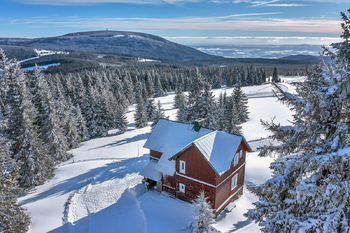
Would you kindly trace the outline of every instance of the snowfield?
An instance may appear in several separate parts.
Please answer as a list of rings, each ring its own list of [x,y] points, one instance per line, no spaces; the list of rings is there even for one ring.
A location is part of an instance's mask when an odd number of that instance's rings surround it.
[[[32,222],[29,232],[33,233],[48,232],[61,233],[100,232],[191,232],[180,230],[193,220],[194,210],[191,204],[172,198],[165,193],[160,193],[153,191],[147,191],[142,182],[142,178],[138,173],[149,162],[149,150],[142,148],[150,133],[150,126],[140,129],[135,129],[133,120],[134,106],[130,106],[128,113],[129,126],[126,133],[121,134],[116,130],[111,130],[108,136],[94,139],[81,143],[80,147],[71,151],[75,157],[58,166],[55,172],[55,176],[52,180],[19,198],[20,202],[28,208],[32,218]],[[268,83],[263,85],[242,88],[249,100],[249,120],[242,125],[245,138],[249,143],[253,150],[260,146],[269,142],[268,137],[269,133],[263,129],[260,123],[260,119],[269,121],[276,116],[275,122],[284,125],[289,125],[288,120],[292,120],[292,112],[285,106],[276,101],[271,92],[272,85]],[[252,202],[257,201],[257,197],[250,193],[245,187],[243,196],[235,202],[236,207],[230,212],[225,212],[218,216],[214,227],[223,232],[259,232],[259,226],[242,215],[249,209],[253,208]],[[246,164],[246,174],[245,185],[250,183],[259,184],[270,178],[271,174],[269,166],[273,158],[261,158],[257,156],[258,152],[248,153]],[[167,116],[174,121],[176,112],[172,105],[174,94],[170,92],[168,96],[158,98],[161,102]],[[286,77],[281,85],[283,89],[293,91],[294,87],[290,84],[295,80],[302,80],[301,77]],[[213,94],[217,97],[226,89],[215,89]],[[232,88],[227,88],[226,91],[229,96],[232,92]]]

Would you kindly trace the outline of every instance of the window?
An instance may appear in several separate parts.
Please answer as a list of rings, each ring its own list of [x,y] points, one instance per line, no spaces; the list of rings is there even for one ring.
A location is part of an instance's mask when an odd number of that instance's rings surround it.
[[[180,171],[181,173],[185,173],[185,161],[181,161],[180,159]]]
[[[185,185],[181,183],[179,183],[179,191],[185,193]]]
[[[243,150],[240,150],[239,155],[240,159],[243,155]]]
[[[234,159],[234,166],[236,166],[238,164],[239,158],[239,152],[235,154]]]
[[[238,174],[237,174],[233,176],[231,182],[231,190],[233,190],[237,185],[237,180]]]

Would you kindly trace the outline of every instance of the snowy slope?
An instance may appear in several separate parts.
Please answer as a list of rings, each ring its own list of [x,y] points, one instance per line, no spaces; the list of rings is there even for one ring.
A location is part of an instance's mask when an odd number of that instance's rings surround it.
[[[110,131],[108,137],[96,138],[81,144],[79,148],[72,150],[74,158],[60,165],[55,172],[55,177],[49,182],[38,187],[33,191],[21,197],[20,201],[27,207],[32,217],[32,224],[29,232],[35,233],[41,232],[179,232],[189,222],[193,220],[193,208],[191,204],[172,198],[163,193],[147,192],[141,183],[142,177],[138,174],[149,161],[149,151],[142,147],[149,135],[150,127],[135,130],[133,120],[134,106],[130,106],[128,113],[129,126],[127,132],[120,135],[117,130]],[[249,120],[242,125],[244,134],[253,149],[267,142],[268,132],[264,130],[260,124],[260,119],[269,120],[276,115],[276,121],[286,125],[292,118],[292,113],[287,107],[278,103],[271,93],[271,83],[262,86],[242,87],[249,98]],[[219,216],[215,227],[224,232],[259,232],[259,227],[245,218],[242,214],[252,207],[251,203],[258,198],[244,189],[244,195],[236,202],[236,206],[231,212]],[[262,183],[271,176],[268,167],[272,159],[257,157],[257,151],[247,155],[246,176],[246,183]],[[170,92],[169,96],[159,98],[170,119],[175,119],[176,110],[172,106],[174,94]],[[218,89],[213,91],[216,97],[224,90]],[[285,82],[283,87],[289,90],[294,88]],[[227,94],[231,94],[233,89],[226,89]],[[287,80],[292,81],[292,77]]]

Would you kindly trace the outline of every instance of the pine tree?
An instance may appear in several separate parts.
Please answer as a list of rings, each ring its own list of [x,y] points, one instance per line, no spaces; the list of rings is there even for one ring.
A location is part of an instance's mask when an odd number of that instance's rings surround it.
[[[50,157],[46,156],[46,152],[42,142],[38,137],[37,128],[34,123],[37,111],[31,101],[32,97],[29,92],[26,84],[24,75],[17,62],[14,62],[9,73],[9,89],[7,95],[7,100],[8,108],[7,112],[8,120],[8,126],[7,137],[13,142],[11,150],[13,157],[16,161],[21,161],[22,165],[19,171],[19,185],[23,187],[28,188],[41,184],[52,177],[54,168],[53,163]]]
[[[150,99],[147,99],[146,111],[147,113],[148,121],[150,121],[154,120],[156,113],[156,106],[153,98],[148,98]]]
[[[3,115],[5,114],[6,104],[6,95],[8,88],[8,80],[10,64],[6,56],[1,48],[0,49],[0,114]]]
[[[177,109],[184,108],[186,107],[186,97],[184,93],[183,94],[181,86],[175,88],[174,104],[174,108],[179,108]]]
[[[139,103],[136,104],[136,110],[134,115],[135,127],[138,128],[142,128],[146,126],[147,126],[148,121],[147,118],[147,112],[142,97],[140,97],[140,99]]]
[[[214,218],[215,218],[214,212],[207,200],[208,198],[209,197],[205,197],[205,195],[204,191],[201,191],[197,198],[193,201],[193,206],[194,204],[196,214],[195,218],[196,220],[190,224],[188,228],[192,228],[192,232],[195,233],[217,233],[221,232],[217,230],[211,226],[215,222]]]
[[[17,202],[17,196],[21,193],[21,189],[18,186],[17,182],[19,169],[20,169],[20,164],[16,162],[11,158],[10,151],[10,141],[3,137],[0,132],[0,199],[0,232],[25,232],[28,230],[30,223],[30,219],[29,214],[25,212],[27,210]],[[4,119],[0,119],[0,131],[4,132]]]
[[[160,80],[160,76],[158,75],[156,75],[155,80],[154,90],[155,94],[154,92],[154,97],[160,97],[165,95],[164,91],[162,87],[161,81]]]
[[[126,111],[120,104],[117,108],[116,117],[116,128],[120,130],[120,133],[122,133],[126,132],[128,124],[129,124],[128,119],[127,121]]]
[[[89,134],[87,129],[85,120],[81,112],[79,105],[77,105],[77,107],[73,109],[73,112],[76,119],[78,132],[80,136],[81,140],[81,141],[85,141],[89,139]]]
[[[237,111],[237,115],[239,122],[241,122],[242,123],[247,121],[248,118],[249,120],[248,113],[248,99],[242,90],[240,81],[235,87],[232,94],[231,98],[233,99],[233,103]]]
[[[232,104],[233,106],[231,110],[231,120],[229,125],[226,131],[227,132],[233,134],[239,135],[243,135],[241,129],[243,128],[240,125],[239,115],[236,107],[233,102]]]
[[[158,100],[156,111],[154,116],[152,126],[151,124],[152,129],[153,131],[153,129],[157,123],[158,123],[160,119],[167,119],[170,117],[166,117],[164,113],[164,109],[162,109],[160,100]]]
[[[190,87],[188,94],[187,101],[187,107],[182,117],[184,123],[191,122],[201,117],[199,116],[200,112],[200,109],[199,111],[202,95],[202,91],[204,87],[204,81],[197,68],[195,75],[192,80],[192,84]]]
[[[51,157],[57,163],[65,161],[71,157],[66,153],[67,149],[67,144],[66,139],[64,136],[63,130],[61,125],[65,119],[61,120],[57,114],[55,109],[60,109],[55,104],[48,85],[45,79],[40,70],[36,67],[34,71],[33,79],[34,85],[34,103],[39,113],[38,117],[36,121],[39,128],[39,136],[44,143],[46,149],[48,153]],[[61,110],[63,115],[65,114],[64,110]]]
[[[281,81],[278,76],[277,68],[275,67],[273,71],[273,73],[271,81],[275,83],[280,82]]]
[[[205,83],[205,88],[200,100],[199,109],[199,118],[204,119],[204,127],[209,127],[209,125],[213,129],[217,128],[216,116],[216,112],[217,108],[212,90],[211,91],[211,86],[209,83]]]
[[[273,171],[273,177],[263,184],[250,188],[259,197],[259,201],[254,203],[255,209],[247,213],[250,218],[258,222],[264,232],[350,232],[350,194],[349,190],[350,182],[350,144],[349,115],[350,101],[348,97],[350,93],[348,88],[350,79],[349,70],[350,45],[348,41],[349,35],[350,19],[342,12],[344,22],[342,25],[344,42],[331,45],[335,51],[324,51],[331,54],[331,64],[319,63],[304,82],[297,85],[297,96],[285,92],[275,84],[276,94],[280,100],[286,103],[296,111],[292,126],[283,127],[274,123],[262,122],[274,134],[272,138],[280,140],[283,144],[276,146],[266,146],[262,148],[261,155],[266,155],[273,152],[279,152],[279,158],[269,166]]]

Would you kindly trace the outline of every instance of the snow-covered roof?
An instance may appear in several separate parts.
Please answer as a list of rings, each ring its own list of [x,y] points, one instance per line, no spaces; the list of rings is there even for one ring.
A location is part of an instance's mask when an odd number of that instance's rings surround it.
[[[217,173],[220,175],[227,171],[230,167],[234,157],[243,138],[242,136],[235,135],[219,131],[214,131],[210,133],[197,139],[186,146],[180,152],[192,145],[195,145],[196,147]]]
[[[197,132],[193,130],[193,125],[184,124],[171,121],[167,120],[160,119],[153,131],[144,145],[144,148],[146,148],[163,153],[155,169],[165,174],[173,175],[175,171],[175,161],[169,161],[169,157],[170,158],[190,143],[203,136],[213,132],[212,130],[208,129],[202,128]]]
[[[165,174],[172,175],[175,173],[175,161],[171,159],[192,145],[195,145],[204,157],[218,174],[221,175],[230,168],[231,164],[241,142],[244,138],[240,136],[218,131],[202,128],[197,132],[193,130],[193,125],[184,124],[161,119],[157,124],[143,147],[163,153],[157,164],[156,164],[154,169]]]
[[[159,181],[161,180],[161,173],[159,171],[155,170],[155,168],[157,164],[157,162],[153,160],[151,160],[140,172],[139,174],[145,177],[158,182]]]

